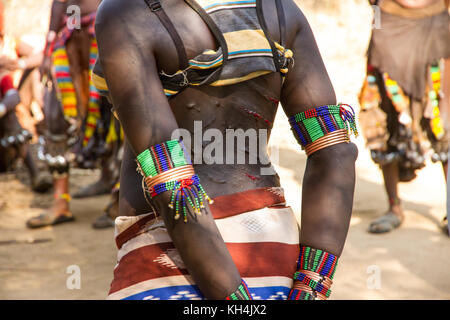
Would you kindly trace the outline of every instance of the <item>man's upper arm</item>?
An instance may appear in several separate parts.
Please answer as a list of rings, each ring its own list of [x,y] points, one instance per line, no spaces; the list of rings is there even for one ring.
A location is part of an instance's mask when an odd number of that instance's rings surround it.
[[[334,90],[321,56],[311,29],[306,18],[297,7],[287,13],[288,21],[291,25],[297,23],[297,29],[291,50],[294,52],[294,65],[289,72],[282,89],[281,102],[284,110],[288,117],[309,109],[320,106],[336,104],[336,98]]]
[[[175,119],[164,93],[159,77],[155,59],[150,41],[144,41],[142,28],[149,27],[144,31],[147,35],[152,33],[152,25],[146,20],[154,17],[141,10],[140,6],[126,4],[126,1],[109,0],[103,1],[99,8],[96,21],[96,34],[99,47],[99,59],[114,107],[117,112],[126,136],[136,154],[150,146],[165,140],[170,140],[170,134],[177,126]],[[148,23],[143,26],[140,19]]]

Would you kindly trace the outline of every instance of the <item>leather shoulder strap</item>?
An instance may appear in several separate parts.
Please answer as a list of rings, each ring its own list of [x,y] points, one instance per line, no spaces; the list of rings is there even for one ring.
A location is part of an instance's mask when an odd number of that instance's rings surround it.
[[[151,11],[156,14],[156,15],[166,29],[173,41],[177,51],[178,59],[179,69],[183,70],[188,67],[188,60],[185,48],[181,38],[176,30],[175,26],[173,24],[163,9],[161,4],[159,0],[144,0]]]
[[[286,25],[286,21],[283,7],[282,0],[275,0],[277,13],[278,17],[280,34],[280,45],[284,47],[286,43],[285,44]]]

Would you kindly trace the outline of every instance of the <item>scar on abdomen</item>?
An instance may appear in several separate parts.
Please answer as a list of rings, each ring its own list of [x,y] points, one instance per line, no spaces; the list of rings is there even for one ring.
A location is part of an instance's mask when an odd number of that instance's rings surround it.
[[[270,97],[271,96],[265,96],[265,98],[272,102],[276,105],[278,105],[280,101],[278,99]]]
[[[242,106],[240,108],[247,113],[251,115],[255,118],[261,120],[263,120],[267,125],[272,126],[272,122],[264,118],[258,113],[254,111],[248,109]]]
[[[254,176],[246,173],[245,175],[253,181],[258,180],[259,180],[262,178]]]

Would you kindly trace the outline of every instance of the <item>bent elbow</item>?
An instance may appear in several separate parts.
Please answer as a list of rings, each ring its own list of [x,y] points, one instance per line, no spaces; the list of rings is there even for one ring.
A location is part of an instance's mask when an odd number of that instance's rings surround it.
[[[318,163],[329,164],[330,161],[338,160],[342,162],[349,163],[355,163],[358,156],[358,148],[354,143],[350,142],[348,143],[342,143],[330,146],[326,148],[317,151],[310,155],[308,159]]]

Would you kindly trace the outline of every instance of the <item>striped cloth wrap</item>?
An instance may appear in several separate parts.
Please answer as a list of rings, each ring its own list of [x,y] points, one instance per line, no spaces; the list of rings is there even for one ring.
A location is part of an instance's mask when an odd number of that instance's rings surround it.
[[[286,206],[283,189],[278,187],[254,189],[233,194],[214,197],[214,203],[209,206],[218,229],[242,278],[247,286],[248,292],[253,300],[286,300],[294,282],[292,276],[296,270],[296,262],[299,255],[299,230],[297,221],[293,210]],[[110,288],[108,299],[141,300],[201,300],[206,299],[192,278],[169,235],[162,218],[156,211],[138,216],[120,216],[115,221],[115,238],[118,250],[114,275]],[[230,300],[237,298],[230,294]]]

